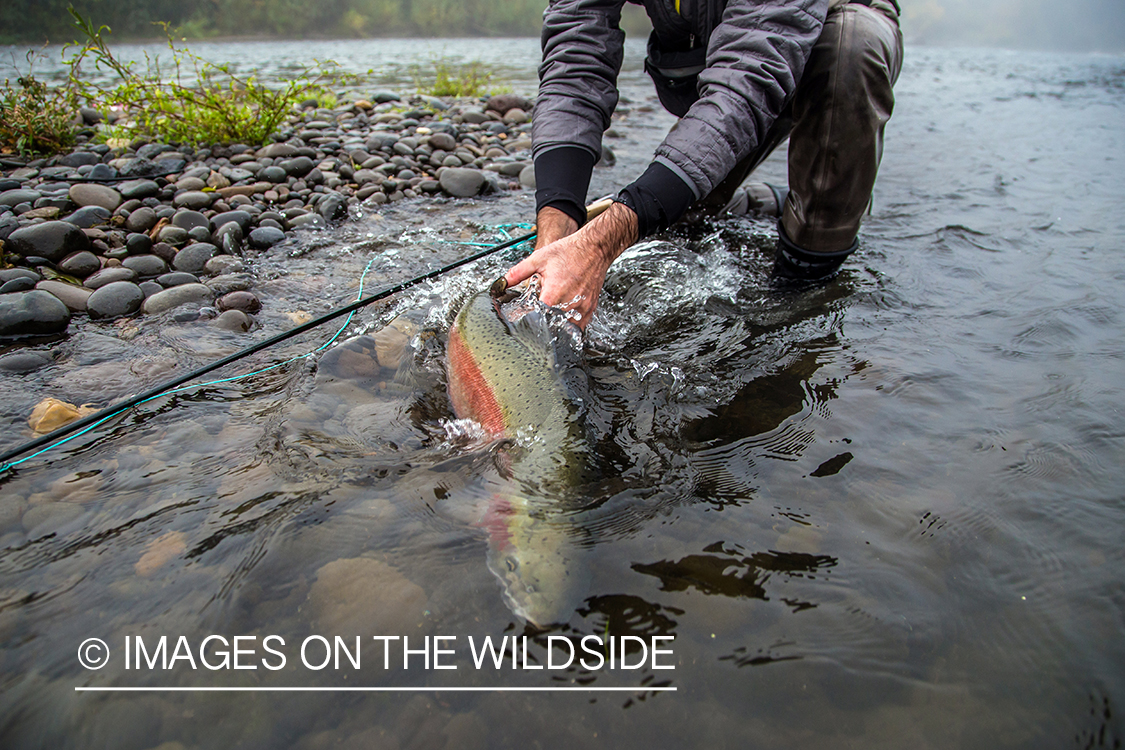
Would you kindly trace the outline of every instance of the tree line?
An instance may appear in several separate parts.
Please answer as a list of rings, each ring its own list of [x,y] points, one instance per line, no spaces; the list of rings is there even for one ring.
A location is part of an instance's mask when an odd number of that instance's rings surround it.
[[[67,43],[77,37],[67,6],[99,25],[109,26],[117,40],[160,38],[165,34],[160,24],[167,24],[176,36],[194,38],[241,36],[344,38],[390,36],[538,36],[545,0],[5,0],[0,3],[0,43],[13,44]]]

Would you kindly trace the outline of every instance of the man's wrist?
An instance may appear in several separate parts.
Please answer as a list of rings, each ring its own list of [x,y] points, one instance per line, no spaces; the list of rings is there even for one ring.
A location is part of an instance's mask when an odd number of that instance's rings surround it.
[[[606,211],[584,227],[583,231],[588,232],[592,243],[603,259],[607,268],[626,249],[636,242],[639,237],[637,213],[625,204],[615,201]]]
[[[548,206],[539,210],[536,223],[537,237],[536,247],[540,247],[572,234],[578,230],[579,224],[569,214],[554,207]]]

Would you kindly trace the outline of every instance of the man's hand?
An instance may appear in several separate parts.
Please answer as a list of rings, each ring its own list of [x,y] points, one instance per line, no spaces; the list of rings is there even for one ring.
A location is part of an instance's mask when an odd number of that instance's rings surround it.
[[[509,270],[504,277],[510,288],[538,273],[541,280],[540,299],[546,304],[577,313],[576,323],[584,329],[592,318],[609,267],[622,252],[638,240],[638,216],[629,208],[616,202],[604,212],[576,231],[575,221],[558,210],[548,207],[540,212],[537,225],[539,241],[533,254]]]

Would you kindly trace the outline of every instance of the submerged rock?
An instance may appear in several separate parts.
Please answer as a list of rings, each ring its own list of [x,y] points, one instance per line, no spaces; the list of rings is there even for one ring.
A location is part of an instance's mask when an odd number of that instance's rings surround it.
[[[155,294],[144,300],[142,308],[145,313],[152,314],[163,312],[185,304],[206,304],[211,302],[213,298],[213,292],[206,285],[189,283],[169,288]]]
[[[317,571],[317,577],[308,594],[307,607],[315,632],[344,634],[365,632],[388,633],[414,633],[422,619],[427,601],[425,592],[394,568],[374,559],[361,557],[339,559],[325,565]]]
[[[28,419],[28,425],[36,434],[43,434],[51,432],[84,416],[96,412],[97,408],[87,404],[80,407],[52,397],[48,397],[39,402],[34,408]]]
[[[181,531],[171,531],[150,542],[145,552],[134,566],[135,573],[141,577],[148,577],[172,560],[182,555],[187,550],[186,537]]]

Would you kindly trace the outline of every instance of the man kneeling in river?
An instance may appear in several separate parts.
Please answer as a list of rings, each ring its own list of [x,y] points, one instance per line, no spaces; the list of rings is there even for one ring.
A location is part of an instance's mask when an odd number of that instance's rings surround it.
[[[642,0],[653,24],[645,66],[666,109],[681,118],[668,134],[644,174],[620,192],[611,208],[586,224],[584,206],[592,169],[601,151],[601,136],[617,103],[616,79],[622,63],[624,36],[618,25],[624,0],[551,0],[544,16],[539,94],[533,124],[538,236],[536,251],[505,274],[510,287],[538,273],[542,281],[541,300],[576,312],[583,327],[591,320],[609,266],[630,245],[673,224],[694,205],[703,210],[780,215],[775,273],[789,278],[816,279],[830,276],[856,247],[860,219],[868,207],[881,155],[883,130],[893,108],[893,85],[901,67],[902,43],[895,0]],[[789,189],[741,182],[789,135]]]

